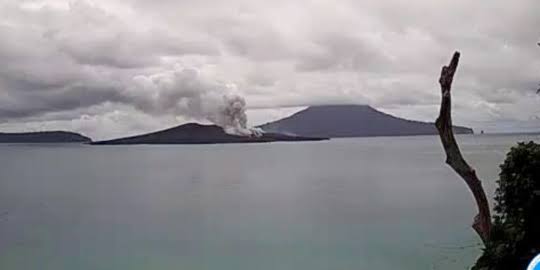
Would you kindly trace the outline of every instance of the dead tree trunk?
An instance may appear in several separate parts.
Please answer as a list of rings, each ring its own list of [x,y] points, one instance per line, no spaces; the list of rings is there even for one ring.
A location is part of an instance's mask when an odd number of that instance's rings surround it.
[[[484,190],[480,181],[476,175],[475,170],[464,160],[454,136],[452,127],[451,108],[451,93],[450,93],[454,75],[458,65],[460,54],[459,52],[455,52],[449,65],[442,68],[441,75],[439,81],[441,88],[442,98],[439,116],[436,121],[436,126],[438,130],[442,144],[446,154],[446,163],[458,174],[463,178],[474,196],[479,212],[475,218],[472,226],[481,238],[485,245],[488,240],[492,225],[489,204]]]

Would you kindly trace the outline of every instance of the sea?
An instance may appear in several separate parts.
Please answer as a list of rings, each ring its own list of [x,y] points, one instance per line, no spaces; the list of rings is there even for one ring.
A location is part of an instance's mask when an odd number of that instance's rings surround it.
[[[97,146],[70,144],[0,144],[0,269],[7,270],[266,270],[424,270],[469,269],[481,252],[481,242],[470,226],[476,211],[474,202],[464,182],[444,163],[445,155],[437,136],[335,139],[319,142],[290,142],[258,144]],[[507,151],[519,141],[540,141],[540,135],[460,135],[457,139],[466,158],[478,173],[490,198],[495,192],[500,163],[504,161]]]

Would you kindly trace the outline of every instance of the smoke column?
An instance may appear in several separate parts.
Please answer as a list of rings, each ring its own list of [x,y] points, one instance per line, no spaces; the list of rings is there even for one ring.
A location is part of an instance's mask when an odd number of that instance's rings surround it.
[[[223,128],[226,133],[241,136],[261,136],[262,130],[247,127],[246,100],[238,94],[234,85],[222,83],[205,77],[197,69],[177,69],[147,76],[138,76],[134,78],[135,85],[126,89],[125,98],[138,109],[144,112],[157,115],[172,114],[200,120],[205,119]]]

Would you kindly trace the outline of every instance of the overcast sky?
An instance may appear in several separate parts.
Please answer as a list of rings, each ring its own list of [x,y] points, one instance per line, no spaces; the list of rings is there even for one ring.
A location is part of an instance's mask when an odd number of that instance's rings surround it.
[[[540,4],[539,0],[489,0],[481,1],[459,0],[438,1],[428,0],[350,0],[290,1],[218,0],[113,0],[67,1],[0,0],[0,131],[22,131],[52,129],[74,130],[99,139],[128,135],[164,128],[188,121],[193,115],[176,103],[198,91],[210,92],[231,91],[246,98],[250,125],[255,125],[287,115],[309,105],[351,103],[368,104],[385,112],[411,119],[433,121],[438,112],[440,93],[437,81],[441,66],[448,62],[454,50],[463,52],[453,92],[455,123],[491,132],[540,130],[540,95],[535,94],[540,78]]]

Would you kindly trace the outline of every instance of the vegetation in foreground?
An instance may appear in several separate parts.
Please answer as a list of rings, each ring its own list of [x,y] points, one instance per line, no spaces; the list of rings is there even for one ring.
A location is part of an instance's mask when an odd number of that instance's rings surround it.
[[[530,141],[529,143],[520,143],[511,149],[504,162],[500,166],[501,170],[496,193],[493,224],[489,240],[486,244],[483,255],[478,260],[472,270],[495,270],[526,269],[531,260],[540,252],[540,145]]]

